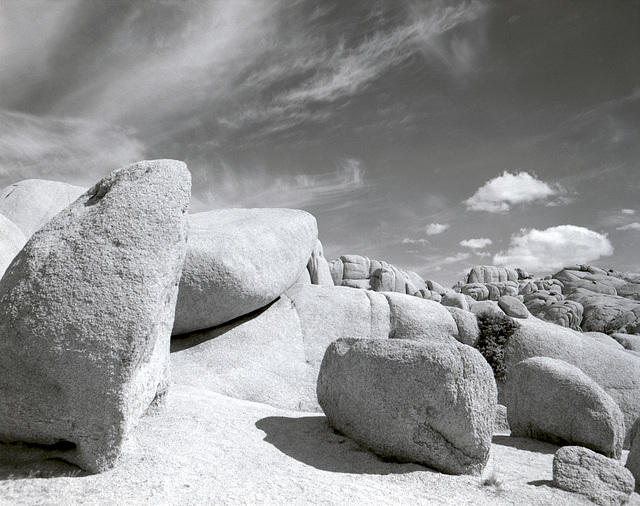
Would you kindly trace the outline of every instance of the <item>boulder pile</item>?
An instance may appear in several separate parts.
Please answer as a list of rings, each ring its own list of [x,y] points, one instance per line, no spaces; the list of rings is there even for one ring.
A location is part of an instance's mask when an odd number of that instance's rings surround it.
[[[602,504],[621,504],[629,495],[640,468],[640,304],[640,276],[580,265],[540,279],[520,269],[478,265],[450,290],[411,271],[359,255],[345,255],[328,262],[312,214],[289,209],[225,209],[189,215],[190,175],[182,161],[143,161],[115,171],[89,189],[49,181],[27,180],[0,191],[0,443],[45,444],[53,456],[97,473],[115,466],[130,441],[133,428],[146,411],[160,409],[172,380],[233,397],[292,410],[324,412],[330,426],[386,460],[416,462],[445,473],[480,475],[488,461],[497,419],[500,431],[570,446],[556,454],[553,477],[558,487],[581,493]],[[631,447],[626,470],[618,460]]]

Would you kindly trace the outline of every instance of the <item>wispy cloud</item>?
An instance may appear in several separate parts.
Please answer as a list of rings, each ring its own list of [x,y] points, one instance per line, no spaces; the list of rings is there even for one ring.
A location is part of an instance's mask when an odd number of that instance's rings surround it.
[[[538,274],[549,273],[567,266],[592,262],[614,253],[614,249],[606,234],[602,234],[583,227],[571,225],[563,225],[541,230],[534,229],[528,230],[524,229],[512,236],[509,248],[496,254],[492,260],[495,265],[524,268]]]
[[[135,132],[101,123],[69,118],[39,117],[26,114],[14,113],[0,111],[0,187],[28,178],[54,179],[85,186],[90,186],[111,171],[124,165],[144,159],[145,147],[135,138]]]
[[[629,224],[615,228],[618,230],[625,231],[631,230],[636,231],[640,231],[640,223],[638,222],[634,222]]]
[[[202,193],[195,188],[191,211],[196,212],[216,208],[241,207],[279,207],[311,210],[328,209],[336,210],[349,207],[354,198],[365,193],[374,183],[366,180],[361,161],[354,159],[343,159],[338,162],[335,171],[312,175],[303,173],[275,176],[262,169],[245,170],[223,163],[215,169],[206,171],[212,174],[213,184],[206,185],[207,189]]]
[[[514,205],[545,200],[562,192],[559,186],[554,187],[527,172],[519,172],[514,174],[504,171],[502,175],[488,181],[474,193],[475,194],[464,202],[468,210],[495,213],[507,212]]]
[[[431,243],[426,239],[419,239],[405,238],[402,240],[402,244],[420,244],[425,245]]]

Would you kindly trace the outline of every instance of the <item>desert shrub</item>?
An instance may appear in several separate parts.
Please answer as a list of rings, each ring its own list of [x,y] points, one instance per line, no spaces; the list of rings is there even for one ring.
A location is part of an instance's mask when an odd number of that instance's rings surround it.
[[[496,379],[502,381],[505,379],[506,369],[504,362],[504,349],[510,338],[519,327],[519,325],[514,319],[502,314],[491,312],[485,312],[477,316],[480,335],[476,345],[477,348],[492,368]]]

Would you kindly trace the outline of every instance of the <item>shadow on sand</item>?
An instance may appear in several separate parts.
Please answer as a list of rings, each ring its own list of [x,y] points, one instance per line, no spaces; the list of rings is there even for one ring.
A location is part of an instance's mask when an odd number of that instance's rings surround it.
[[[334,431],[328,424],[325,416],[308,416],[295,418],[291,417],[272,416],[256,421],[256,427],[266,433],[264,440],[272,445],[282,452],[298,461],[321,470],[339,473],[368,474],[377,474],[381,475],[396,474],[418,471],[438,472],[429,468],[413,463],[403,463],[386,460],[365,449],[350,439]]]
[[[64,454],[64,450],[58,448],[54,445],[43,445],[19,443],[0,443],[0,480],[44,478],[85,476],[92,474],[82,470],[78,467],[63,460],[60,456]]]

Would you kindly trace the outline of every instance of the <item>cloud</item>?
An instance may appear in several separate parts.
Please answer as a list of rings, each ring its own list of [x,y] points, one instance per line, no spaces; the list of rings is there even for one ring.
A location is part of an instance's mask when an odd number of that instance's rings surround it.
[[[276,176],[262,169],[248,170],[230,166],[223,162],[214,170],[197,170],[197,174],[213,174],[211,181],[203,181],[203,184],[194,183],[191,211],[196,212],[217,208],[239,207],[243,208],[258,207],[278,207],[303,209],[315,211],[325,209],[337,210],[349,207],[354,197],[363,194],[372,186],[371,182],[366,181],[361,161],[354,159],[342,159],[337,163],[338,167],[335,171],[312,175],[301,173]]]
[[[631,230],[640,231],[640,224],[639,222],[635,222],[623,226],[617,227],[617,230],[625,231],[627,230]]]
[[[402,240],[402,244],[429,244],[430,242],[426,239],[417,239],[405,238]]]
[[[471,255],[468,253],[464,252],[460,252],[456,254],[457,255],[446,257],[446,258],[442,260],[440,265],[444,264],[447,265],[456,263],[469,259]]]
[[[427,225],[425,230],[427,235],[435,235],[440,234],[450,228],[449,224],[432,223],[428,225]]]
[[[69,118],[38,117],[26,114],[0,111],[0,188],[24,179],[35,178],[59,180],[84,186],[90,186],[113,170],[145,158],[145,146],[137,140],[133,131],[101,123]]]
[[[621,212],[622,214],[629,215],[634,215],[636,214],[636,210],[632,209],[622,209]]]
[[[460,246],[467,247],[473,249],[482,249],[494,243],[492,240],[487,238],[478,238],[476,239],[472,239],[464,240],[460,242]]]
[[[473,196],[464,202],[468,210],[496,213],[509,211],[513,205],[545,200],[560,193],[560,188],[554,188],[526,172],[521,172],[514,174],[505,171],[502,175],[490,180],[477,190]]]
[[[512,235],[510,246],[506,251],[501,251],[493,257],[493,264],[501,266],[518,267],[540,274],[558,270],[566,266],[590,263],[603,257],[612,255],[614,251],[613,247],[606,235],[595,232],[586,228],[572,225],[561,225],[544,230],[530,229],[522,229],[520,233]]]

